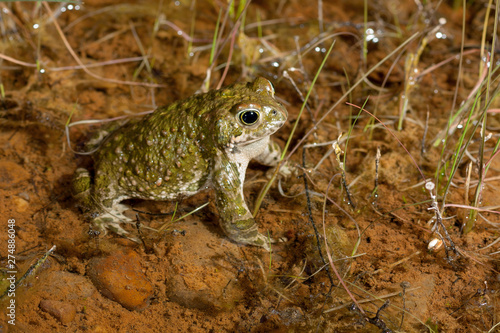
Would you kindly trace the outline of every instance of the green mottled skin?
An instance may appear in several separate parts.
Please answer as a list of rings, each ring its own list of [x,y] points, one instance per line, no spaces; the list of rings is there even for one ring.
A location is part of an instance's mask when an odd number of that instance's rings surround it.
[[[243,182],[248,161],[253,158],[266,165],[276,166],[280,154],[279,147],[269,139],[270,135],[280,128],[286,120],[287,114],[286,109],[274,99],[274,90],[269,80],[258,78],[253,82],[235,84],[219,90],[197,95],[158,109],[141,120],[127,124],[108,135],[93,157],[95,161],[93,183],[89,172],[78,168],[73,181],[74,192],[84,207],[95,215],[94,222],[102,228],[109,228],[121,234],[125,233],[118,223],[131,221],[121,214],[127,208],[119,202],[130,198],[157,200],[172,200],[191,195],[210,187],[214,188],[216,195],[216,204],[220,214],[220,224],[225,233],[236,242],[261,246],[269,248],[267,239],[258,232],[255,222],[248,209],[243,196]],[[249,109],[257,110],[260,116],[257,123],[250,125],[243,123],[239,115]]]

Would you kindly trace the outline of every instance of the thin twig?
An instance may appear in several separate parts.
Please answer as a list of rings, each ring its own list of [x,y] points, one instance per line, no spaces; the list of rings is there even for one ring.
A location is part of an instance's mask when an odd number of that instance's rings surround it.
[[[312,211],[310,199],[307,179],[305,171],[305,148],[302,152],[303,176],[304,184],[307,203],[309,221],[314,229],[319,255],[323,264],[326,265],[326,261],[323,256],[321,247],[321,243],[319,233],[312,216]],[[329,290],[327,294],[329,294],[332,289],[335,285],[331,274],[328,266],[325,266],[325,270],[329,278],[331,284]]]
[[[53,21],[54,25],[67,49],[76,62],[81,66],[85,73],[96,79],[101,80],[108,82],[120,84],[132,85],[136,86],[155,87],[164,87],[164,85],[147,83],[136,82],[130,81],[125,81],[114,79],[106,78],[98,75],[92,72],[84,65],[80,59],[76,54],[66,38],[57,21],[54,17],[54,15],[47,2],[43,0],[43,4],[50,16]]]

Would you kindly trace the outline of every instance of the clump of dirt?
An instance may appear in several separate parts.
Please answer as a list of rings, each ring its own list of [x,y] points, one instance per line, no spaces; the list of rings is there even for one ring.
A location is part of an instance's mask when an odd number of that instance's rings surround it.
[[[0,233],[0,292],[6,291],[0,301],[0,332],[96,331],[185,332],[225,331],[230,332],[349,332],[406,331],[491,332],[498,321],[499,268],[497,261],[499,229],[497,183],[500,166],[495,154],[498,137],[497,100],[492,98],[485,122],[477,112],[467,128],[468,113],[449,120],[461,107],[474,110],[474,93],[496,96],[495,66],[488,88],[484,79],[488,69],[481,57],[481,33],[486,19],[489,41],[494,28],[484,0],[467,5],[463,59],[460,63],[463,8],[441,3],[371,1],[365,23],[363,2],[319,2],[305,6],[299,1],[252,2],[246,8],[209,1],[146,2],[105,0],[74,4],[14,2],[1,4],[0,139],[0,209],[4,227]],[[67,142],[65,125],[71,121],[106,119],[143,112],[223,83],[249,81],[259,75],[274,81],[277,97],[289,110],[288,122],[273,137],[284,147],[291,134],[288,163],[294,167],[292,175],[273,182],[256,215],[260,230],[279,240],[270,251],[231,243],[220,229],[212,192],[206,191],[177,203],[130,200],[128,215],[140,223],[124,227],[141,241],[136,243],[113,234],[99,234],[79,208],[70,190],[71,179],[78,166],[92,166],[90,157],[79,153],[100,124],[92,122],[69,128]],[[251,163],[243,191],[250,206],[254,206],[272,171]],[[468,206],[473,204],[480,173],[490,158],[479,205],[472,232],[463,233],[470,220]],[[310,94],[311,84],[333,40],[335,44]],[[36,263],[53,244],[57,250],[42,263]],[[443,246],[427,249],[432,239]],[[309,104],[299,113],[306,95]],[[30,272],[17,285],[11,282]],[[431,179],[434,189],[424,186]],[[442,215],[436,214],[434,199]],[[243,10],[245,21],[237,19]]]

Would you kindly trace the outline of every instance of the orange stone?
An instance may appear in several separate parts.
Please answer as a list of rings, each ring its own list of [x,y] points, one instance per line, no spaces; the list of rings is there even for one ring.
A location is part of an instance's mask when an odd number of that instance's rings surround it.
[[[87,269],[87,274],[101,294],[110,299],[117,302],[129,310],[144,310],[149,304],[153,291],[152,285],[141,269],[141,258],[134,250],[128,250],[115,253],[103,258],[92,258]]]

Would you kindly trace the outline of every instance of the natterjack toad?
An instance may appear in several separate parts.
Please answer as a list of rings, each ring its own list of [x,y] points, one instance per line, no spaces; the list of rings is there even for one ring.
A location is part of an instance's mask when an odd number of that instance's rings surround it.
[[[279,129],[287,119],[287,111],[274,97],[274,89],[270,81],[258,77],[254,82],[233,84],[222,89],[200,94],[158,109],[140,120],[128,123],[108,135],[94,155],[94,177],[86,169],[78,168],[73,181],[73,190],[83,207],[93,214],[93,223],[103,230],[110,229],[119,234],[126,234],[119,223],[132,221],[121,213],[128,208],[120,201],[132,198],[155,200],[173,200],[192,195],[210,187],[215,190],[216,204],[220,217],[220,224],[226,235],[235,242],[260,246],[269,249],[269,238],[260,233],[244,199],[243,186],[247,165],[252,158],[267,166],[276,166],[279,160],[280,147],[270,139],[270,135]]]

